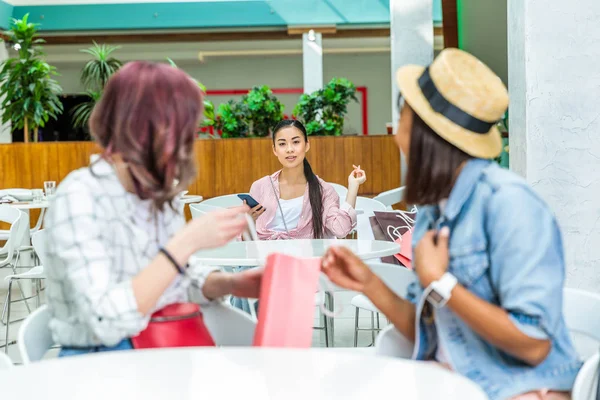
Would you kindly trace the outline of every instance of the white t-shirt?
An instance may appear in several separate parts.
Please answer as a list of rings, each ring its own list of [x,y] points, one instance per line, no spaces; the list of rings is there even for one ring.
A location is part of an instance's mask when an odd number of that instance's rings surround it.
[[[286,230],[285,226],[290,231],[297,228],[302,211],[303,205],[303,197],[298,197],[290,200],[279,199],[281,206],[281,210],[277,210],[273,219],[267,226],[267,229],[278,232],[285,232]],[[285,225],[283,223],[282,212],[285,219]]]

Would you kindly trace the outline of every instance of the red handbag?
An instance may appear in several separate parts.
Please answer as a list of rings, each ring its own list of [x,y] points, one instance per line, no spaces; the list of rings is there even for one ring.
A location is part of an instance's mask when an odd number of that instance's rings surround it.
[[[153,314],[146,329],[137,336],[131,339],[133,347],[136,349],[178,347],[215,346],[215,343],[204,323],[202,313],[198,304],[192,303],[177,303],[165,307]]]

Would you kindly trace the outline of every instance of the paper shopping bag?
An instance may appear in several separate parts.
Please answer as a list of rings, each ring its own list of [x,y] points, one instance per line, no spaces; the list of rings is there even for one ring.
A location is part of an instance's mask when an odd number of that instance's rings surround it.
[[[321,259],[301,259],[281,254],[272,254],[267,259],[261,285],[261,289],[259,301],[258,320],[253,345],[264,347],[279,347],[310,348],[312,341],[313,323],[315,308],[315,297],[318,287],[321,265]]]
[[[408,230],[403,234],[401,238],[397,239],[395,242],[399,244],[401,248],[399,253],[394,255],[397,260],[408,269],[412,269],[412,230]]]

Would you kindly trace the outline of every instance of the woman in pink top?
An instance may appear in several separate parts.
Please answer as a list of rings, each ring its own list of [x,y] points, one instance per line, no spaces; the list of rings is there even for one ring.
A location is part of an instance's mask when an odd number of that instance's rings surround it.
[[[251,214],[255,220],[258,236],[262,240],[296,239],[345,238],[352,230],[356,224],[356,213],[354,209],[359,186],[366,181],[366,173],[356,166],[348,178],[348,192],[345,203],[340,206],[340,200],[334,188],[314,174],[305,154],[311,149],[306,130],[301,122],[294,120],[283,120],[275,127],[273,135],[273,152],[282,165],[283,169],[270,176],[266,176],[253,183],[249,193],[260,204],[251,210]]]

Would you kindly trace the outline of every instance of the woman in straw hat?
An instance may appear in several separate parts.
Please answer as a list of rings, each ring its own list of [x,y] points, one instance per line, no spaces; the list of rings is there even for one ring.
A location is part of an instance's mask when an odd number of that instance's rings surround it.
[[[363,292],[411,344],[412,357],[419,360],[435,360],[471,379],[481,386],[491,399],[567,399],[581,364],[571,342],[562,313],[562,291],[565,275],[564,257],[560,231],[551,210],[520,177],[490,161],[501,153],[502,142],[496,124],[508,107],[507,89],[494,73],[473,56],[456,49],[447,49],[442,52],[429,67],[407,66],[398,70],[397,81],[402,93],[400,119],[396,142],[408,159],[406,198],[407,203],[421,205],[413,233],[415,270],[418,280],[409,286],[406,300],[394,293],[355,256],[345,248],[332,248],[324,258],[323,268],[333,282],[349,289]]]

